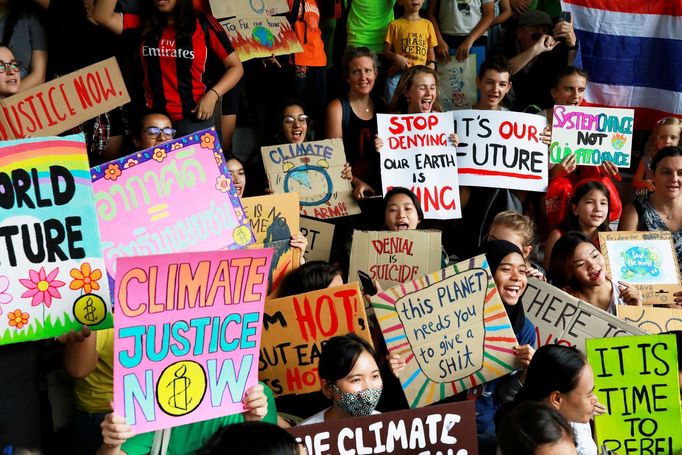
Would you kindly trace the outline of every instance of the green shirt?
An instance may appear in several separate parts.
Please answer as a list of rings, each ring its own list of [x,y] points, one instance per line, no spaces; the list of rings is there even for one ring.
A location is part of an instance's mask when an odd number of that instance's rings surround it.
[[[224,426],[232,424],[244,422],[243,414],[235,414],[180,426],[172,428],[167,455],[185,455],[192,454],[203,446],[211,436]],[[149,432],[134,436],[123,444],[122,451],[129,455],[148,455],[151,451],[155,432]],[[273,424],[277,424],[277,412],[272,391],[265,385],[264,390],[268,403],[268,411],[263,421]]]
[[[396,0],[352,0],[351,7],[347,20],[347,46],[366,46],[377,53],[383,53],[384,42],[389,24],[394,19],[393,8]]]

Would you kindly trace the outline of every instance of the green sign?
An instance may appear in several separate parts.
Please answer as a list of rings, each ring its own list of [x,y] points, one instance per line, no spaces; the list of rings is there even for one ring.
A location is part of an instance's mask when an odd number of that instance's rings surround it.
[[[607,409],[606,413],[595,418],[597,438],[600,446],[604,444],[611,450],[621,455],[634,454],[679,454],[682,450],[682,428],[680,408],[680,394],[675,335],[650,335],[599,339],[588,339],[586,344],[588,359],[595,376],[595,392],[600,401]]]

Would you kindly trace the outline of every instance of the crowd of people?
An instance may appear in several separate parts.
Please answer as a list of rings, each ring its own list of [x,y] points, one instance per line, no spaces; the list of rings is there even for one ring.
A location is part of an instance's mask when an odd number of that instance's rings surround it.
[[[0,0],[0,99],[8,97],[112,56],[117,57],[132,102],[78,126],[86,139],[91,167],[213,126],[219,131],[227,165],[238,197],[271,194],[258,146],[342,138],[347,162],[341,177],[349,181],[363,214],[331,220],[336,226],[329,262],[311,261],[291,272],[280,286],[280,297],[342,285],[358,278],[347,275],[353,229],[390,230],[439,229],[442,233],[442,266],[485,252],[498,292],[517,338],[515,373],[496,379],[451,399],[475,399],[479,454],[598,454],[590,423],[595,414],[606,412],[594,394],[594,374],[584,355],[576,349],[552,344],[538,348],[535,329],[519,302],[530,277],[543,280],[613,315],[618,305],[642,305],[642,295],[635,286],[609,277],[599,245],[599,231],[670,231],[678,261],[682,265],[682,121],[675,116],[660,119],[643,148],[630,189],[613,163],[580,167],[572,154],[550,168],[547,193],[533,193],[495,188],[460,187],[462,219],[439,221],[425,219],[419,199],[410,189],[397,187],[382,195],[380,152],[385,138],[378,137],[377,113],[415,114],[441,112],[438,65],[478,56],[478,99],[471,109],[528,112],[551,118],[553,105],[582,105],[589,75],[579,67],[580,45],[569,14],[562,14],[560,1],[532,2],[525,0],[371,0],[289,0],[287,17],[304,50],[295,54],[242,62],[206,0]],[[388,352],[378,331],[373,344],[354,334],[334,337],[325,344],[319,360],[320,393],[274,398],[271,389],[261,383],[249,389],[243,399],[246,412],[150,433],[136,435],[123,417],[112,412],[114,329],[95,331],[84,328],[56,339],[0,346],[0,447],[5,455],[32,454],[299,454],[305,451],[283,428],[408,408],[399,381],[406,360]],[[238,149],[236,127],[252,130],[256,144],[253,150]],[[307,240],[295,232],[290,244],[305,253]],[[550,126],[540,135],[544,144],[550,145]],[[460,139],[452,134],[448,144],[456,148]],[[671,306],[682,307],[682,293]]]

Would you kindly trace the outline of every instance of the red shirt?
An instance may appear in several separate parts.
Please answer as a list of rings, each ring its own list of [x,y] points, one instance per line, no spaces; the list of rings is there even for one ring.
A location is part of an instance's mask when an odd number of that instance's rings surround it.
[[[144,78],[143,82],[146,107],[155,112],[164,112],[174,121],[193,117],[192,111],[200,98],[224,72],[223,60],[229,56],[233,49],[224,30],[214,17],[207,15],[197,16],[195,32],[190,36],[177,38],[174,25],[168,25],[163,31],[159,39],[141,36],[139,50]],[[140,16],[132,14],[124,14],[124,30],[135,30],[140,33],[142,24]]]

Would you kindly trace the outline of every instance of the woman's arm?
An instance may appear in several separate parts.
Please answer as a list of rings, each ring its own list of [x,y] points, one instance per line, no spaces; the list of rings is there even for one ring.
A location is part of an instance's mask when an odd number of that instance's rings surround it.
[[[618,231],[638,231],[639,219],[638,214],[633,204],[629,204],[624,207],[622,215],[619,222]]]
[[[432,23],[435,33],[436,39],[438,44],[436,48],[436,56],[439,60],[448,62],[450,61],[449,48],[440,31],[438,20],[438,9],[440,0],[431,0],[429,2],[426,14],[426,18]]]
[[[343,138],[342,121],[343,114],[340,99],[336,99],[331,101],[327,108],[326,117],[326,139]]]
[[[74,378],[81,379],[86,377],[95,370],[98,358],[98,354],[96,349],[97,337],[97,332],[91,332],[89,328],[84,326],[82,330],[77,332],[73,330],[67,334],[58,338],[60,342],[65,343],[63,358],[64,367],[69,375]]]
[[[482,17],[475,27],[467,36],[460,46],[458,48],[456,57],[458,61],[464,61],[468,57],[469,52],[475,41],[481,37],[490,27],[495,19],[494,2],[490,2],[482,6]]]
[[[119,13],[115,12],[116,0],[96,0],[93,12],[93,20],[101,26],[116,34],[121,34],[123,31],[123,15]]]
[[[205,92],[200,99],[192,112],[196,113],[197,120],[206,120],[212,117],[215,106],[218,99],[234,87],[239,81],[244,73],[242,64],[238,56],[237,52],[233,52],[223,60],[223,64],[226,70],[216,84]]]
[[[548,236],[545,246],[545,252],[543,264],[545,270],[549,271],[549,267],[551,258],[551,254],[555,243],[558,241],[561,236],[561,232],[557,229],[553,229]]]
[[[512,17],[511,7],[510,4],[510,0],[500,0],[500,13],[493,21],[492,25],[502,24]]]
[[[46,76],[48,52],[44,50],[33,50],[31,54],[31,62],[29,74],[21,80],[21,92],[38,86],[46,82]]]

